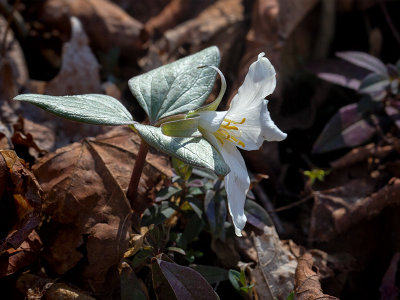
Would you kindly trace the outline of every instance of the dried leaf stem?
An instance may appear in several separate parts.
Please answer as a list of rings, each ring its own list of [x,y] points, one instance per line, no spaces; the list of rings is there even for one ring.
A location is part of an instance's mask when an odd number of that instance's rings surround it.
[[[135,163],[131,177],[127,192],[127,197],[130,202],[132,208],[133,208],[138,195],[138,187],[140,179],[144,166],[145,166],[146,158],[149,148],[148,144],[146,143],[142,140],[137,157]],[[136,213],[140,213],[142,212],[138,212]]]

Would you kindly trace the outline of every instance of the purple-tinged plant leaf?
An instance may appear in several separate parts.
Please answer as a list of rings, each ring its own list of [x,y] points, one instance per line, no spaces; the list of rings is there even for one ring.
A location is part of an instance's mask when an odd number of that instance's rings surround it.
[[[360,111],[357,104],[351,104],[341,108],[329,121],[324,128],[314,145],[312,152],[315,153],[322,153],[348,147],[354,147],[363,144],[373,137],[376,131],[375,127],[369,124]]]
[[[359,91],[363,93],[372,93],[381,91],[387,88],[387,87],[390,83],[390,81],[387,75],[380,74],[374,73],[372,73],[363,79],[359,88]]]
[[[224,226],[227,214],[226,206],[220,194],[212,190],[208,190],[205,197],[204,206],[211,233],[216,238],[218,238],[224,241],[225,239],[225,233]]]
[[[400,74],[400,58],[396,63],[396,67],[399,74]]]
[[[400,113],[398,109],[392,106],[386,106],[385,109],[387,115],[392,119],[396,126],[400,129]]]
[[[173,299],[182,300],[206,300],[219,299],[217,295],[207,281],[197,272],[191,268],[183,266],[170,262],[158,259],[153,260],[152,268],[153,286],[158,300],[169,300]]]
[[[265,209],[257,203],[256,202],[249,199],[247,199],[245,205],[245,213],[247,217],[247,222],[257,228],[261,230],[264,230],[265,225],[269,226],[273,226],[273,223],[269,215]]]
[[[391,64],[387,64],[387,68],[388,74],[390,77],[399,77],[400,73],[400,69],[399,71],[398,69],[395,65]]]
[[[380,74],[387,74],[387,69],[385,65],[385,64],[375,57],[366,53],[362,52],[354,51],[347,51],[345,52],[338,52],[337,51],[336,56],[353,64],[374,72]]]
[[[307,65],[307,69],[311,72],[315,74],[320,78],[329,82],[352,89],[358,90],[361,80],[366,77],[369,73],[369,71],[343,60],[334,58],[336,59],[328,59],[323,61],[311,63]]]
[[[358,79],[350,78],[347,77],[343,75],[332,73],[326,73],[322,72],[317,74],[319,78],[329,82],[332,83],[352,89],[357,90],[358,90],[360,85],[360,81]]]

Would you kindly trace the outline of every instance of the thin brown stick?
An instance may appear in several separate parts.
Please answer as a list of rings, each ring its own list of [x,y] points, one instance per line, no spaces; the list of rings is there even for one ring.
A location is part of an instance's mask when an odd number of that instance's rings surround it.
[[[274,212],[278,212],[286,210],[297,206],[310,200],[314,198],[314,194],[311,194],[303,198],[298,201],[292,203],[285,206],[280,207],[275,209]]]
[[[388,11],[384,0],[380,0],[379,3],[382,11],[385,17],[387,23],[392,32],[392,33],[396,40],[399,45],[400,45],[400,34],[396,28]]]
[[[127,193],[127,197],[130,202],[132,209],[134,208],[135,204],[138,194],[138,189],[139,183],[141,176],[146,160],[146,158],[149,148],[148,144],[142,140],[133,170],[128,188]]]

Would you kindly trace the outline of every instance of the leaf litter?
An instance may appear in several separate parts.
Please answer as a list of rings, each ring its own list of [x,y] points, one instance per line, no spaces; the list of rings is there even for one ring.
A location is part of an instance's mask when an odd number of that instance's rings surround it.
[[[0,149],[12,149],[26,162],[16,159],[12,172],[8,166],[2,169],[2,203],[23,205],[27,220],[15,218],[14,231],[4,230],[3,241],[18,241],[11,247],[4,242],[1,265],[2,276],[13,274],[22,279],[24,270],[39,275],[38,264],[48,273],[29,282],[20,290],[23,295],[52,299],[61,295],[72,298],[74,294],[89,300],[92,295],[111,298],[110,290],[126,289],[128,296],[139,291],[146,297],[155,297],[142,266],[133,268],[120,262],[139,254],[146,245],[146,235],[138,235],[130,217],[133,210],[142,211],[154,204],[157,191],[173,177],[167,159],[155,153],[150,153],[139,187],[139,200],[132,209],[125,194],[141,140],[127,128],[101,129],[53,118],[34,109],[11,102],[11,98],[23,91],[56,94],[98,92],[103,88],[128,104],[140,118],[140,111],[127,98],[127,88],[119,82],[212,45],[218,45],[222,55],[221,68],[234,87],[228,92],[233,95],[242,82],[249,63],[261,51],[266,51],[277,69],[279,86],[271,102],[271,114],[294,138],[283,145],[265,144],[262,150],[247,155],[246,159],[253,170],[268,173],[270,177],[259,184],[268,194],[269,210],[310,193],[313,200],[287,211],[275,212],[274,220],[283,224],[284,232],[281,238],[260,213],[251,210],[245,239],[238,241],[213,239],[201,262],[245,270],[246,282],[254,282],[254,299],[286,299],[294,288],[295,298],[330,298],[326,293],[347,297],[371,295],[371,291],[389,298],[398,295],[396,254],[399,250],[393,236],[398,233],[395,219],[385,217],[398,210],[399,164],[397,99],[389,99],[383,110],[391,120],[388,125],[353,116],[350,133],[332,131],[334,136],[318,146],[326,152],[311,153],[311,149],[329,119],[345,105],[354,106],[358,99],[355,95],[319,82],[314,94],[302,94],[310,85],[296,86],[293,75],[302,73],[299,65],[323,54],[326,42],[336,51],[353,50],[348,45],[335,46],[339,33],[329,35],[329,28],[341,29],[330,22],[330,14],[353,17],[363,15],[383,37],[383,49],[390,39],[374,20],[374,8],[380,7],[377,1],[339,1],[333,9],[326,2],[316,5],[317,1],[261,0],[250,3],[235,0],[179,1],[154,0],[145,2],[125,1],[73,1],[51,0],[18,7],[26,21],[37,46],[27,47],[24,37],[12,26],[7,37],[6,59],[0,58],[0,94],[1,106]],[[45,82],[29,79],[24,53],[27,58],[30,73],[35,74],[39,65],[44,72],[49,72],[47,63],[31,63],[36,54],[21,52],[19,42],[24,50],[42,48],[45,59],[52,66],[53,79]],[[354,89],[362,80],[363,74],[333,62],[344,73],[330,79]],[[332,169],[322,182],[317,181],[309,188],[301,177],[305,169],[313,169],[313,164]],[[42,205],[38,205],[41,192],[37,185],[29,183],[36,196],[24,194],[24,201],[13,202],[16,187],[25,185],[36,177],[44,194]],[[225,295],[227,280],[212,284],[223,299],[239,295]],[[379,240],[375,231],[366,236],[358,233],[373,226],[384,229]],[[209,234],[203,232],[198,240],[188,245],[195,247],[210,240]],[[321,61],[314,61],[318,73],[325,70],[327,52]],[[180,221],[175,212],[166,223],[170,226]],[[358,247],[362,242],[388,249],[375,250],[371,247]],[[188,252],[172,245],[176,250],[175,259]],[[8,20],[1,18],[0,32],[4,33]],[[70,29],[71,15],[80,19]],[[371,53],[377,49],[376,40],[371,39]],[[296,245],[305,245],[312,258],[302,250]],[[64,44],[64,51],[48,50]],[[41,288],[34,289],[36,281],[42,282]],[[22,185],[13,182],[22,175]],[[337,18],[336,22],[340,25],[347,18]],[[368,280],[361,286],[357,280],[361,278]],[[297,242],[283,241],[283,238],[294,238]],[[288,92],[298,97],[295,104]],[[308,249],[316,246],[326,251]],[[349,149],[332,151],[340,146]],[[254,200],[263,205],[257,194]],[[320,49],[312,48],[316,40]],[[54,282],[56,277],[66,282]],[[381,52],[383,58],[389,52]]]

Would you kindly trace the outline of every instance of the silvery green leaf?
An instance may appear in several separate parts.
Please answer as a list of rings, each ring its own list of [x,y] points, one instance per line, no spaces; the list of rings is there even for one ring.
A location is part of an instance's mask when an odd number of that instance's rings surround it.
[[[159,150],[179,159],[180,160],[190,165],[197,167],[208,169],[219,175],[224,175],[228,174],[230,170],[220,154],[208,141],[203,138],[198,137],[192,138],[185,138],[171,137],[164,135],[159,127],[148,126],[148,125],[135,124],[134,126],[143,139],[150,145]]]
[[[29,102],[47,111],[64,118],[86,123],[101,125],[119,125],[134,124],[135,122],[131,115],[123,105],[116,99],[107,95],[97,94],[90,94],[70,96],[54,96],[34,94],[22,94],[15,97],[14,100]]]
[[[158,120],[165,117],[194,110],[200,107],[208,97],[212,90],[217,72],[211,68],[198,68],[204,66],[218,66],[220,59],[218,47],[213,46],[206,49],[195,54],[188,56],[170,64],[163,66],[141,75],[131,78],[128,83],[129,88],[149,117],[150,123],[154,124]]]

